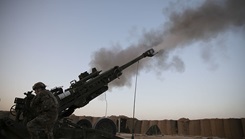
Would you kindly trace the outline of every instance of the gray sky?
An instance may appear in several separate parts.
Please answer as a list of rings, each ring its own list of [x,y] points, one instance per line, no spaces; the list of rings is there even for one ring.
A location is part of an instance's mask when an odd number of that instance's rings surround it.
[[[178,119],[184,117],[192,119],[209,118],[245,118],[244,108],[245,104],[245,68],[245,53],[245,34],[244,21],[239,15],[245,15],[244,10],[234,9],[237,3],[230,3],[231,7],[226,7],[225,1],[163,1],[159,0],[151,1],[128,1],[115,1],[111,0],[99,1],[20,1],[8,1],[2,0],[0,4],[0,83],[0,110],[7,110],[13,105],[15,97],[24,97],[23,93],[30,90],[34,83],[40,81],[46,83],[49,89],[62,85],[64,89],[68,88],[70,81],[74,79],[78,80],[78,75],[86,70],[90,71],[93,66],[104,71],[118,64],[118,66],[137,56],[149,48],[164,49],[165,53],[140,62],[140,68],[137,86],[136,117],[140,119]],[[110,84],[111,90],[106,92],[106,99],[108,103],[107,115],[124,115],[132,117],[132,112],[135,76],[135,69],[130,69],[125,71],[120,81]],[[75,115],[105,116],[106,105],[104,95],[90,102],[87,106],[76,110]],[[235,0],[241,7],[245,6],[243,1]],[[107,57],[102,57],[102,50],[106,50]],[[228,13],[223,12],[225,8],[230,9]],[[106,62],[106,67],[102,62]]]

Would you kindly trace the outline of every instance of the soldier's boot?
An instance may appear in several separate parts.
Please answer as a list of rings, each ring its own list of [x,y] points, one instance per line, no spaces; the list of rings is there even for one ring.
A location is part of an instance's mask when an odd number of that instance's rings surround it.
[[[36,133],[30,133],[30,138],[33,139],[39,139],[39,135],[38,132],[34,132]]]
[[[47,139],[54,139],[53,133],[49,133],[51,132],[47,133]]]
[[[47,137],[47,139],[54,139],[53,131],[53,127],[51,126],[46,126],[45,132]]]

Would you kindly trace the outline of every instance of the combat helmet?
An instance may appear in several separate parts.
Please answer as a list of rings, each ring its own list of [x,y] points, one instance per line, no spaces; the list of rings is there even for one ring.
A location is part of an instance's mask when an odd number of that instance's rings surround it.
[[[46,87],[46,85],[45,84],[41,82],[38,82],[34,84],[32,88],[34,90],[40,88],[45,89]]]

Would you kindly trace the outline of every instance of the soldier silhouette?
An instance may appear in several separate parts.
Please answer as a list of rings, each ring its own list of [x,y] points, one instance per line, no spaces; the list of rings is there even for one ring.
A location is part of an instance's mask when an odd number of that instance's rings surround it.
[[[46,86],[45,84],[41,82],[37,82],[37,83],[33,85],[33,90],[34,90],[36,95],[33,99],[31,103],[31,108],[32,108],[36,111],[37,115],[36,117],[27,123],[27,128],[31,137],[31,139],[39,139],[40,137],[40,132],[44,131],[45,135],[46,133],[46,138],[50,139],[54,139],[53,132],[53,128],[56,121],[58,117],[58,102],[55,97],[50,91],[46,90]]]

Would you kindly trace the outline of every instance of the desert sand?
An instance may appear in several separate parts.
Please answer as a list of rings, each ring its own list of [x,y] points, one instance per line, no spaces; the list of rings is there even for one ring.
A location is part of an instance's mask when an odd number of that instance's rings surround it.
[[[240,139],[244,138],[245,128],[245,119],[243,118],[241,119],[211,119],[191,120],[185,119],[175,120],[149,121],[137,121],[142,124],[139,124],[139,129],[140,129],[139,133],[135,133],[135,139],[236,139]],[[159,135],[153,134],[155,135],[149,136],[145,135],[145,133],[153,123],[159,126],[161,131],[163,131],[164,135]],[[88,119],[92,122],[99,118],[97,117],[77,116],[73,115],[69,118],[71,118],[75,121],[77,121],[84,118]],[[126,133],[119,133],[116,135],[125,139],[131,139],[132,134]],[[0,110],[0,118],[6,117],[10,116],[9,112],[3,111]],[[128,118],[126,124],[129,128],[132,123],[132,119]],[[171,124],[171,122],[177,123],[178,127],[179,128],[172,128],[177,124]],[[111,117],[112,119],[116,119],[119,117]],[[214,136],[216,135],[216,134],[222,136],[220,137]],[[225,137],[227,133],[230,137]],[[197,130],[200,135],[197,135]],[[178,133],[175,133],[177,129]]]
[[[211,137],[203,137],[197,136],[193,137],[189,136],[173,136],[169,135],[159,136],[149,136],[141,135],[137,134],[136,136],[135,134],[135,139],[223,139],[225,138]],[[133,135],[129,134],[119,134],[118,136],[123,138],[126,139],[131,139],[131,136]]]

